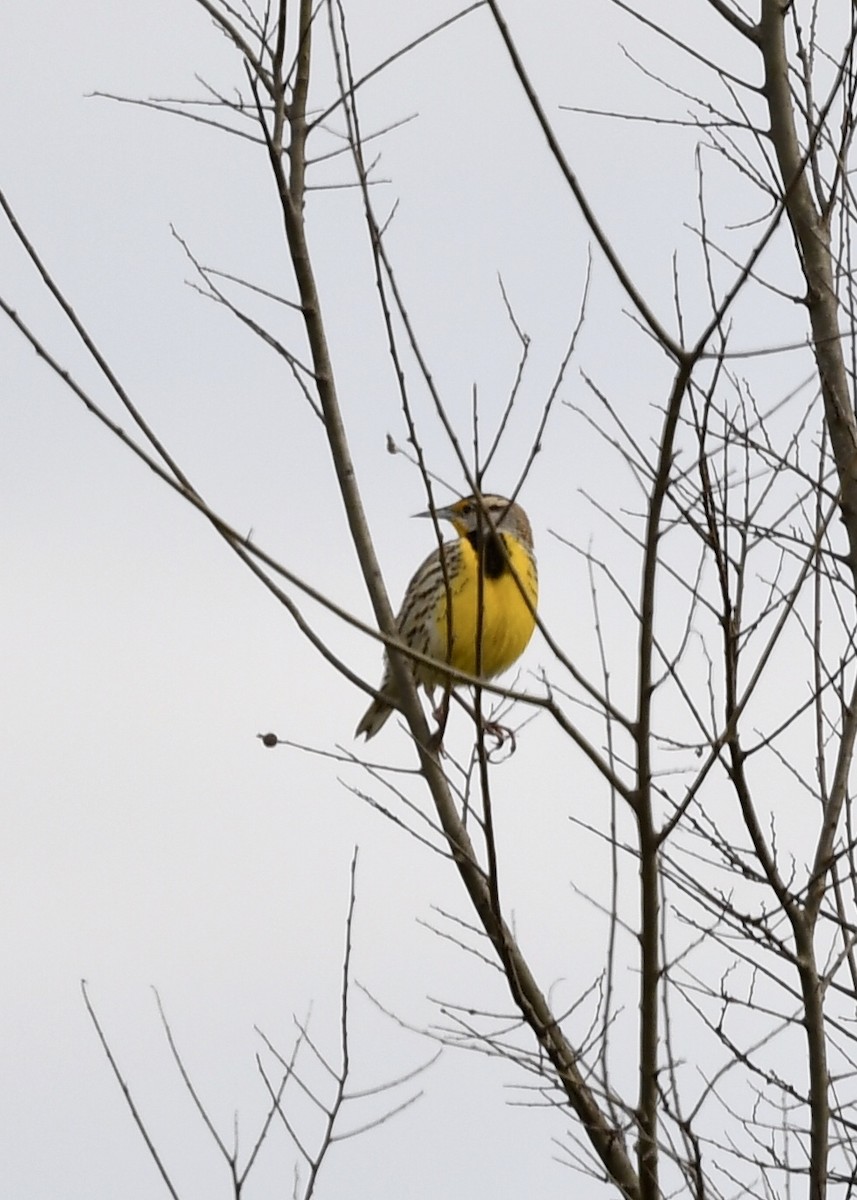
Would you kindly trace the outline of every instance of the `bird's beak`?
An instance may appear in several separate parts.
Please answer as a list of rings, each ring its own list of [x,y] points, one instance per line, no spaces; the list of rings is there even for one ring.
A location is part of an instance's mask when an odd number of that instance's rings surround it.
[[[450,507],[435,508],[434,515],[438,520],[452,520],[454,515]],[[412,515],[415,518],[431,518],[433,514],[430,510],[426,510]]]

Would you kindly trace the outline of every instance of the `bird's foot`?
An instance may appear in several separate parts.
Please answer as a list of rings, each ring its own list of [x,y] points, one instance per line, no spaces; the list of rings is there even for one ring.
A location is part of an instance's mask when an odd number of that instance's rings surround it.
[[[438,727],[432,735],[429,742],[429,748],[433,751],[438,751],[441,747],[449,715],[450,701],[450,690],[445,690],[442,698],[437,707],[433,708],[432,715],[434,719],[438,722]]]
[[[496,739],[496,744],[490,753],[495,754],[508,743],[508,755],[511,756],[516,751],[516,738],[514,730],[500,723],[486,720],[482,727],[485,734]]]

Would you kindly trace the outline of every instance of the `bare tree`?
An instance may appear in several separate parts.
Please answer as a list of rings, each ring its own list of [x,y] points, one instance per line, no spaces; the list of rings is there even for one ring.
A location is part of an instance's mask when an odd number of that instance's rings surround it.
[[[853,1010],[857,991],[857,874],[849,781],[857,724],[854,636],[857,581],[857,446],[850,152],[855,120],[855,11],[811,2],[696,0],[697,17],[719,23],[741,69],[712,57],[707,46],[616,0],[630,28],[664,41],[671,69],[658,79],[674,114],[658,120],[697,133],[696,263],[675,266],[674,311],[665,315],[635,279],[564,150],[559,115],[543,104],[518,39],[494,0],[472,4],[360,77],[353,66],[347,5],[340,0],[262,8],[196,0],[236,51],[237,90],[198,104],[149,100],[152,107],[255,140],[269,167],[292,271],[285,302],[303,329],[287,342],[241,304],[253,285],[206,266],[187,247],[201,292],[229,310],[270,347],[324,428],[331,469],[378,626],[369,630],[339,598],[322,595],[211,509],[128,396],[47,272],[5,200],[5,214],[136,425],[131,438],[70,377],[65,380],[88,409],[207,520],[341,675],[371,696],[375,686],[333,651],[302,610],[307,596],[388,648],[415,773],[404,782],[385,767],[345,754],[366,802],[449,860],[470,898],[469,917],[439,912],[437,931],[501,971],[510,1007],[498,1015],[473,998],[441,1003],[435,1038],[509,1060],[525,1074],[531,1100],[568,1117],[562,1153],[570,1164],[628,1198],[852,1194],[857,1176]],[[316,188],[349,185],[361,194],[376,297],[409,450],[434,510],[434,468],[425,455],[414,391],[427,393],[458,461],[462,492],[479,492],[526,375],[530,343],[504,294],[520,364],[503,417],[487,438],[480,434],[478,396],[471,429],[458,428],[443,403],[389,245],[389,221],[372,151],[389,129],[364,129],[360,100],[367,82],[433,37],[451,37],[467,21],[503,43],[509,75],[595,244],[594,269],[618,283],[642,354],[654,347],[670,369],[671,383],[641,420],[584,371],[585,399],[571,405],[577,429],[605,442],[637,501],[621,508],[611,483],[591,498],[593,514],[618,550],[565,536],[573,568],[591,592],[601,675],[590,678],[548,625],[539,624],[549,662],[532,686],[508,688],[457,675],[457,693],[473,692],[466,744],[438,743],[416,692],[364,511],[307,223]],[[493,817],[494,790],[502,787],[491,724],[510,711],[522,720],[515,752],[528,754],[527,719],[539,713],[566,779],[586,770],[586,833],[608,847],[610,870],[603,892],[587,897],[605,933],[602,969],[583,979],[570,951],[577,992],[566,1006],[555,1005],[508,916]],[[582,320],[599,320],[582,304],[520,462],[521,481],[538,473],[538,451],[556,412]],[[745,213],[739,228],[724,219],[710,174],[724,172]],[[56,372],[64,368],[5,299],[3,309]],[[268,1081],[272,1112],[289,1125],[280,1097],[294,1063],[280,1056],[281,1079]],[[651,115],[575,107],[575,120],[647,121]],[[767,364],[784,357],[794,384],[772,393]],[[343,1067],[325,1136],[328,1145],[346,1082]],[[214,1130],[239,1195],[244,1175]],[[296,1140],[311,1172],[310,1192],[322,1158]]]

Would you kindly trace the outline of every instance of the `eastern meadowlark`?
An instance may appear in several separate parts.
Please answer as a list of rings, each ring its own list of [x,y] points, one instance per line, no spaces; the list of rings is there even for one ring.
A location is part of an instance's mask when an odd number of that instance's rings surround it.
[[[444,543],[425,559],[408,586],[397,620],[398,635],[406,645],[439,661],[437,668],[415,660],[411,664],[415,680],[430,696],[435,686],[451,686],[441,664],[447,663],[455,670],[489,680],[504,671],[518,659],[528,644],[534,628],[538,590],[537,573],[530,522],[521,506],[495,494],[480,499],[470,496],[436,512],[437,518],[451,521],[458,538]],[[367,740],[377,734],[396,705],[396,690],[388,658],[380,690],[389,700],[375,699],[360,722],[354,736],[365,734]],[[478,610],[480,595],[482,600],[481,647],[477,646],[480,629]]]

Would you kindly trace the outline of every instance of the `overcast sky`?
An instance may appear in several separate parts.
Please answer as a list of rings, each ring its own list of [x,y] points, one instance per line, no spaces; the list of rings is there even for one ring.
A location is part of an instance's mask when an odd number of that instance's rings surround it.
[[[509,1002],[495,974],[426,928],[437,908],[466,916],[464,890],[451,866],[387,823],[348,786],[391,800],[361,769],[289,749],[263,750],[255,735],[267,730],[327,752],[348,748],[366,698],[313,654],[290,619],[198,517],[104,431],[7,323],[0,323],[3,610],[0,1119],[7,1195],[49,1200],[147,1200],[165,1193],[90,1026],[79,989],[82,979],[182,1196],[227,1196],[229,1179],[172,1066],[151,988],[157,988],[199,1092],[227,1140],[235,1111],[247,1147],[266,1106],[257,1025],[285,1055],[308,1012],[315,1043],[334,1060],[350,859],[359,846],[352,974],[413,1033],[352,995],[353,1089],[367,1089],[425,1063],[435,1048],[418,1030],[439,1020],[437,1000],[505,1012]],[[3,190],[49,268],[143,414],[214,508],[297,573],[368,622],[370,614],[319,425],[277,357],[184,282],[194,274],[171,227],[203,262],[294,297],[271,180],[260,148],[189,122],[88,95],[100,91],[138,98],[203,96],[196,75],[225,93],[246,87],[240,61],[192,1],[37,0],[7,6],[0,50],[0,155]],[[378,141],[378,207],[399,203],[388,247],[436,382],[466,446],[474,386],[486,439],[513,384],[519,349],[498,291],[498,272],[533,349],[520,401],[486,486],[503,493],[515,485],[580,307],[591,243],[548,155],[486,15],[476,13],[394,66],[361,94],[364,132],[414,117]],[[609,234],[665,320],[671,322],[673,251],[690,256],[695,215],[694,132],[648,129],[560,112],[559,104],[666,113],[674,103],[621,53],[621,41],[664,69],[661,47],[601,0],[544,0],[534,22],[531,4],[516,0],[507,13],[546,106]],[[426,1094],[391,1124],[336,1147],[318,1185],[320,1197],[594,1196],[600,1191],[554,1160],[567,1128],[559,1114],[513,1105],[526,1078],[507,1065],[447,1049],[437,1065],[390,1101]],[[535,529],[545,619],[587,672],[598,665],[586,568],[552,533],[611,554],[618,542],[583,494],[633,504],[634,484],[568,404],[587,404],[584,369],[641,430],[664,395],[669,365],[635,331],[604,261],[595,253],[588,316],[543,446],[521,496]],[[604,923],[571,887],[597,892],[605,851],[568,818],[586,819],[591,774],[572,756],[557,770],[542,721],[534,721],[494,778],[504,894],[527,952],[561,1009],[601,970]],[[406,438],[372,285],[370,253],[354,191],[312,192],[308,218],[337,377],[365,501],[394,604],[431,543],[431,529],[408,518],[425,504],[419,474],[385,443]],[[2,294],[125,428],[129,425],[5,226],[0,231]],[[454,9],[452,4],[347,3],[357,75]],[[369,680],[380,678],[379,646],[309,604],[305,609],[332,647]],[[251,1197],[290,1194],[294,1153],[280,1128],[262,1154]],[[465,488],[452,453],[420,387],[413,392],[428,460],[454,491]],[[391,720],[369,756],[407,764],[407,739]],[[535,686],[547,649],[537,635],[521,664],[521,686]],[[720,32],[700,2],[688,19],[715,50]],[[617,690],[634,630],[614,632]],[[301,349],[293,319],[268,306],[270,323]],[[348,1130],[384,1108],[373,1100],[343,1117]],[[344,160],[320,168],[325,184],[348,178]],[[295,1100],[309,1143],[317,1126]]]

